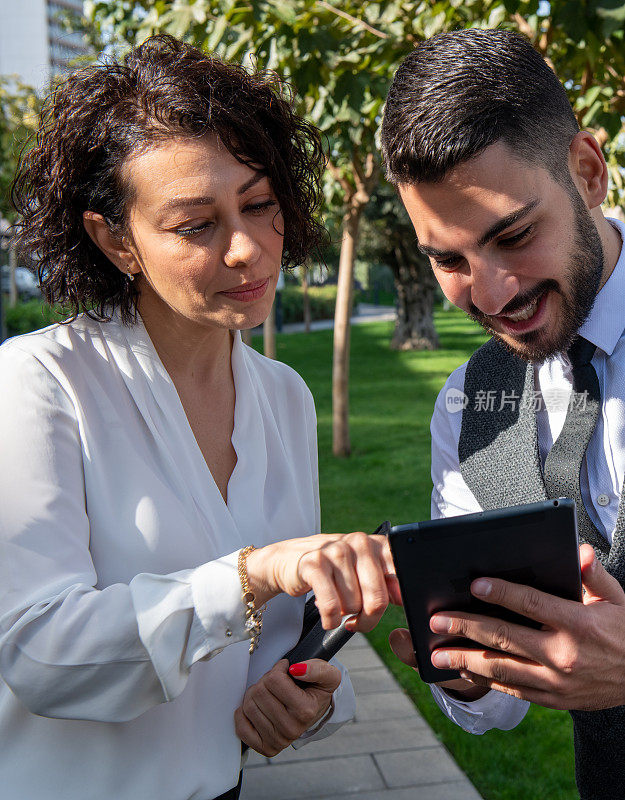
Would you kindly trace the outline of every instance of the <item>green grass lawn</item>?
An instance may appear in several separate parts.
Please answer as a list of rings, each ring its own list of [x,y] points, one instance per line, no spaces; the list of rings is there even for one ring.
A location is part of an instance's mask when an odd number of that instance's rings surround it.
[[[331,450],[331,387],[332,331],[277,336],[277,357],[294,367],[304,378],[314,394],[318,413],[322,514],[323,531],[373,530],[385,518],[396,524],[429,518],[430,476],[429,421],[435,398],[449,373],[464,361],[486,339],[479,329],[459,312],[439,312],[436,319],[442,348],[434,352],[393,352],[388,348],[393,323],[374,323],[352,327],[350,406],[352,456],[347,459],[334,459]],[[393,656],[388,645],[388,632],[405,624],[402,610],[391,607],[369,639],[440,738],[487,800],[574,800],[577,796],[573,777],[572,730],[569,714],[532,707],[522,724],[510,732],[492,731],[480,737],[469,735],[447,720],[435,705],[425,684]]]

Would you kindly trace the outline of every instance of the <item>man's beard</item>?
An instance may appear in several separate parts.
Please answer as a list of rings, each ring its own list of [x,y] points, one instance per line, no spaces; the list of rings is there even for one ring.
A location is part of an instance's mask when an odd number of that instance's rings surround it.
[[[531,290],[517,297],[504,309],[504,313],[513,313],[525,307],[549,290],[561,295],[559,324],[549,339],[545,339],[543,330],[539,329],[515,336],[508,334],[508,340],[489,326],[489,318],[472,305],[468,314],[513,354],[529,362],[540,362],[568,349],[576,333],[589,316],[598,292],[604,267],[604,258],[601,240],[591,217],[576,188],[572,186],[569,192],[575,216],[575,239],[566,275],[568,285],[563,287],[553,279],[543,280]]]

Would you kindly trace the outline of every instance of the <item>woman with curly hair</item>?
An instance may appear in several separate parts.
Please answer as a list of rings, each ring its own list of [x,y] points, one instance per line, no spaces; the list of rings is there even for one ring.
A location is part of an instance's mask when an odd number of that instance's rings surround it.
[[[224,63],[170,37],[157,36],[135,49],[121,62],[93,66],[68,77],[45,106],[36,144],[26,157],[13,189],[23,244],[36,257],[45,298],[75,312],[69,321],[9,341],[0,348],[0,716],[2,797],[60,800],[202,800],[239,795],[242,741],[264,755],[274,755],[291,743],[326,735],[353,715],[353,692],[342,667],[314,659],[290,669],[282,656],[300,637],[305,593],[314,590],[324,628],[336,627],[344,614],[353,614],[352,629],[372,629],[387,605],[391,560],[382,536],[320,534],[315,414],[310,391],[289,367],[262,357],[242,343],[239,331],[260,324],[269,313],[280,268],[299,264],[320,241],[322,229],[316,220],[323,156],[318,133],[294,113],[276,79]]]

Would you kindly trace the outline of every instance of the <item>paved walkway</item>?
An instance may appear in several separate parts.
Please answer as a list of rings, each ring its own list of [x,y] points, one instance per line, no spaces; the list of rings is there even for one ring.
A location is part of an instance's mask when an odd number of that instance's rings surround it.
[[[323,741],[313,742],[298,750],[288,748],[272,760],[251,752],[245,772],[241,800],[359,800],[480,800],[480,796],[401,689],[363,635],[357,633],[341,652],[339,658],[349,669],[357,698],[357,719]]]

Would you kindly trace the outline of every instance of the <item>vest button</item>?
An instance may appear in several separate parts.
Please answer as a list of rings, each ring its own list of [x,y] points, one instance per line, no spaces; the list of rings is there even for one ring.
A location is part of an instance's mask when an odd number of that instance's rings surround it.
[[[608,495],[604,494],[599,494],[596,499],[598,504],[603,507],[609,505],[610,499]]]

